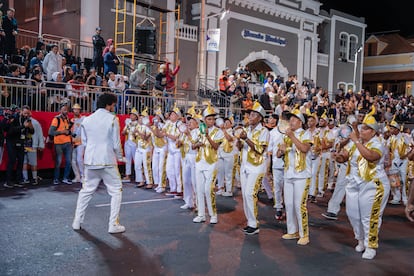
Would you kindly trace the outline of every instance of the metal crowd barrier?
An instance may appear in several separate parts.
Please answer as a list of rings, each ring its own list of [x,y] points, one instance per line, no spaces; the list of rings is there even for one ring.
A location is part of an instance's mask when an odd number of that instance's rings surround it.
[[[154,108],[160,107],[163,112],[172,110],[175,107],[185,110],[190,106],[188,96],[183,93],[167,94],[148,92],[147,90],[131,89],[128,88],[123,91],[103,86],[94,86],[83,84],[44,81],[38,84],[35,80],[9,77],[0,77],[0,107],[9,107],[13,105],[21,106],[26,105],[30,107],[33,111],[40,111],[59,112],[61,104],[65,103],[72,107],[76,103],[81,106],[83,112],[89,113],[95,111],[98,96],[105,92],[114,92],[118,97],[118,104],[116,108],[116,113],[121,114],[128,114],[132,108],[142,111],[146,106],[148,109],[148,114],[153,114]]]

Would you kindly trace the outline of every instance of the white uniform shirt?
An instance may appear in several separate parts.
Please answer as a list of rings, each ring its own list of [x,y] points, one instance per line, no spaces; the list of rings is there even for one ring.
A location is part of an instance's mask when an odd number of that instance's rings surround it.
[[[283,144],[283,134],[275,127],[270,131],[270,135],[268,149],[267,151],[272,153],[272,168],[275,169],[284,169],[284,158],[282,157],[278,158],[277,156],[277,152],[280,144]]]
[[[284,165],[289,167],[285,171],[285,178],[290,179],[301,179],[308,178],[312,177],[312,170],[311,161],[312,163],[311,154],[311,149],[305,155],[305,168],[301,171],[296,171],[295,167],[296,161],[296,145],[292,142],[291,150],[290,150],[284,154],[288,154],[288,159],[289,163]],[[311,138],[309,132],[299,128],[294,133],[296,138],[298,138],[301,142],[306,143],[311,143]]]
[[[243,146],[241,150],[241,166],[240,170],[249,173],[264,173],[266,169],[266,162],[265,157],[267,149],[263,152],[263,163],[257,166],[253,164],[248,161],[248,151],[250,147],[244,140],[243,142]],[[253,129],[250,127],[246,128],[247,133],[247,137],[249,140],[253,140],[253,136],[258,132],[260,132],[257,143],[268,146],[269,138],[269,130],[260,124],[259,124]]]

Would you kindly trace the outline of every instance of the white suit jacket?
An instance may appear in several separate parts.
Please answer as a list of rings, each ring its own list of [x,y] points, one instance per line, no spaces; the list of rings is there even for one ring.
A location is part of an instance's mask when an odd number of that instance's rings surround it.
[[[106,167],[110,167],[117,166],[117,162],[122,160],[123,155],[120,137],[120,127],[118,118],[112,113],[103,108],[99,108],[91,116],[85,117],[81,125],[81,132],[82,144],[85,145],[84,163],[88,168],[99,169]]]

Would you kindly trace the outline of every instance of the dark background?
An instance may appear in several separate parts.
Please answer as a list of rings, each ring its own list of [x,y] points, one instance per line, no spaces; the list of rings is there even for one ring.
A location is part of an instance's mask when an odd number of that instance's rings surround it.
[[[381,3],[377,1],[349,0],[344,1],[332,0],[319,0],[322,4],[321,9],[328,11],[333,9],[359,17],[364,17],[367,25],[366,32],[368,36],[371,33],[385,32],[399,30],[401,35],[408,37],[414,37],[414,30],[412,22],[413,12],[407,5],[408,1],[399,0],[387,1]]]

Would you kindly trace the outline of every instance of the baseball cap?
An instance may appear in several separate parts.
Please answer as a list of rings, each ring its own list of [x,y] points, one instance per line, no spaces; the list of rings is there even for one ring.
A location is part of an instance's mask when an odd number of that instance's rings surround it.
[[[97,26],[99,27],[96,27],[96,30],[102,30],[101,27]]]

